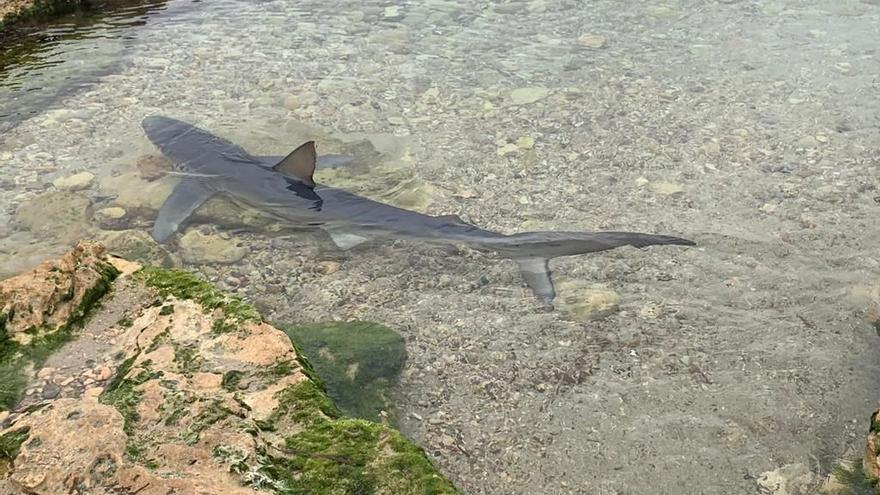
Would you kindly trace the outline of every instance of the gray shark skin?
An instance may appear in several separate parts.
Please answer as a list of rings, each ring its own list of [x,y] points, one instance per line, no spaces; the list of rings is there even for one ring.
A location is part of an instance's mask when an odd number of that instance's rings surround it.
[[[230,142],[184,122],[161,116],[149,116],[141,123],[148,137],[175,166],[181,180],[161,208],[151,234],[159,242],[164,242],[180,228],[197,208],[212,196],[220,194],[298,227],[324,229],[340,248],[347,249],[375,237],[393,238],[466,245],[479,250],[494,252],[517,261],[528,285],[546,305],[556,297],[548,262],[550,258],[591,253],[628,245],[640,248],[652,245],[695,245],[692,241],[672,236],[627,232],[529,232],[507,235],[491,232],[466,223],[454,216],[431,216],[380,203],[339,189],[318,184],[312,186],[311,173],[315,166],[340,166],[350,161],[349,157],[334,155],[314,158],[305,178],[281,172],[284,157],[259,157]]]

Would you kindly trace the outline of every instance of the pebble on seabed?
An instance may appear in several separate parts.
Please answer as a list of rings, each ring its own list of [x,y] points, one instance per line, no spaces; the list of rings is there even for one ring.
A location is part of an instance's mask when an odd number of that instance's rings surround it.
[[[53,185],[60,190],[75,191],[85,189],[89,187],[95,179],[95,175],[89,172],[82,172],[62,178],[57,179],[53,181]]]

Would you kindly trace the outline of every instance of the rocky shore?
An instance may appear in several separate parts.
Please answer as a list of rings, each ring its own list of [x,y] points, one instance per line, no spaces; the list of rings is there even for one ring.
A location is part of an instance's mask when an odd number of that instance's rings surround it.
[[[83,0],[4,0],[0,2],[0,28],[13,24],[16,22],[36,17],[46,17],[58,13],[69,12],[83,5],[91,3]]]
[[[0,413],[0,492],[9,494],[112,493],[163,494],[167,493],[210,494],[291,493],[361,494],[458,493],[433,467],[422,451],[389,425],[344,416],[326,394],[322,382],[285,333],[264,322],[253,307],[216,289],[187,272],[146,267],[107,255],[100,244],[80,241],[72,251],[29,272],[0,282],[0,352],[3,356]]]

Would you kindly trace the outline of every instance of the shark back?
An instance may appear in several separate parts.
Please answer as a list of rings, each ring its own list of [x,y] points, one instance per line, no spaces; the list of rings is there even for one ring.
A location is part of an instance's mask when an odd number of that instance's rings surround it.
[[[224,162],[240,162],[259,163],[257,158],[253,157],[243,148],[231,142],[192,125],[178,120],[162,116],[149,116],[143,120],[142,125],[150,141],[161,150],[164,155],[173,161],[177,169],[185,173],[209,173],[211,168],[216,168]]]

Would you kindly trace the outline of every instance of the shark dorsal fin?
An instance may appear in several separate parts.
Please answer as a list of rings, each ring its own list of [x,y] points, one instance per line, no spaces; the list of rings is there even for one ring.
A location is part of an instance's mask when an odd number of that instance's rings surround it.
[[[275,165],[273,169],[286,175],[294,177],[300,180],[308,186],[314,187],[315,183],[313,179],[313,174],[316,167],[317,155],[314,141],[308,141],[297,148]]]

